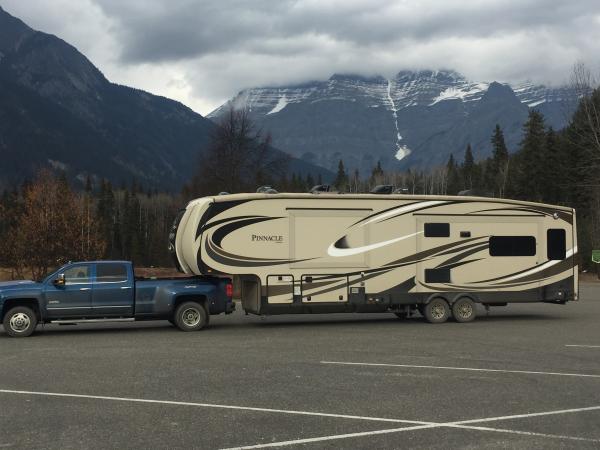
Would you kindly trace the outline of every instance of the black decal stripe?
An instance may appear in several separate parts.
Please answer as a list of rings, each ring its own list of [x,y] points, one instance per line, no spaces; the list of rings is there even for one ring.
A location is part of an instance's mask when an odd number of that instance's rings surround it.
[[[482,243],[480,242],[475,242],[477,243],[472,243],[467,245],[455,248],[452,249],[438,254],[437,256],[442,256],[455,253],[459,251],[467,250],[467,249],[482,245]],[[489,239],[489,236],[484,236],[477,238],[480,239]],[[487,243],[484,245],[488,245]]]
[[[429,256],[435,255],[445,250],[462,246],[462,244],[476,240],[482,238],[478,237],[467,239],[446,244],[405,257],[391,262],[384,265],[384,267],[387,267],[399,265],[404,265],[405,263],[416,262],[419,260],[422,260]],[[458,251],[461,249],[457,249],[454,251]]]
[[[229,234],[243,227],[262,222],[278,219],[282,217],[255,217],[241,220],[231,223],[223,225],[213,232],[210,238],[216,246],[221,247],[222,240]]]
[[[383,222],[394,219],[398,217],[400,217],[406,214],[413,214],[418,212],[427,210],[443,206],[447,206],[453,204],[464,203],[464,201],[443,201],[443,203],[441,203],[434,205],[423,206],[422,208],[419,208],[406,212],[386,218],[380,222]],[[451,214],[446,214],[449,215],[453,215]]]
[[[204,225],[200,224],[197,231],[196,238],[202,233],[209,229],[221,224],[240,220],[244,219],[253,218],[263,217],[265,216],[252,215],[250,216],[240,216],[227,218],[218,220]]]
[[[210,220],[223,212],[245,203],[251,200],[238,200],[236,201],[229,201],[219,202],[213,201],[205,212],[201,218],[200,222],[199,227],[196,233],[196,240],[201,232],[200,226],[201,226]]]
[[[495,278],[476,281],[472,282],[478,284],[482,283],[486,283],[490,282],[497,281],[523,273],[529,271],[533,269],[538,266],[532,266],[534,267],[529,267],[525,269],[512,273],[500,276]]]
[[[439,264],[436,268],[446,267],[456,262],[460,262],[463,259],[474,254],[481,252],[489,247],[488,243],[485,243],[478,246],[465,251]]]
[[[351,225],[351,227],[361,223],[370,219],[390,211],[418,203],[421,203],[418,201],[414,201],[416,202],[410,202],[399,205],[394,206],[383,210],[378,211],[363,218]]]
[[[398,293],[402,293],[402,294],[410,292],[416,285],[415,282],[415,277],[413,276],[403,282],[383,291],[376,294],[379,295],[384,295]]]
[[[573,269],[571,262],[568,258],[560,262],[547,268],[533,274],[526,276],[514,281],[523,282],[530,282],[539,281],[540,278],[546,278],[554,276],[569,270]],[[498,284],[502,285],[511,282],[507,281],[505,282],[499,282]]]
[[[205,248],[207,253],[210,258],[219,263],[224,265],[236,267],[242,267],[246,268],[251,267],[258,267],[265,266],[280,265],[300,262],[310,260],[310,258],[308,259],[292,261],[287,260],[277,261],[242,261],[233,259],[220,255],[213,250],[212,246],[207,245]]]
[[[441,268],[450,269],[458,267],[467,264],[478,261],[480,261],[484,258],[478,258],[474,259],[466,260],[462,261],[458,261],[440,266],[436,266],[436,268]]]

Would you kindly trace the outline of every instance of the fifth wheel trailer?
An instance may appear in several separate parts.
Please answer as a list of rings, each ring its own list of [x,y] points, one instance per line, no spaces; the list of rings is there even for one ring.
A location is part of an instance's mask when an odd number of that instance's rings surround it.
[[[186,273],[210,275],[218,273],[233,276],[240,287],[242,306],[246,312],[260,315],[300,313],[355,312],[393,312],[402,318],[417,309],[431,322],[443,322],[452,315],[459,323],[474,320],[476,302],[485,306],[502,306],[512,302],[547,302],[563,304],[578,298],[576,216],[573,208],[512,200],[476,197],[345,194],[233,194],[196,199],[180,212],[173,226],[170,246],[180,270]]]

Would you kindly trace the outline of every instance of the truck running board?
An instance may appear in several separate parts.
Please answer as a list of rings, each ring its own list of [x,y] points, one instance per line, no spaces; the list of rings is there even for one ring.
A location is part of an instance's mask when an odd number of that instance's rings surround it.
[[[104,319],[84,319],[62,320],[56,320],[50,321],[50,323],[62,325],[66,324],[89,323],[112,322],[131,322],[135,321],[135,318],[106,318]]]

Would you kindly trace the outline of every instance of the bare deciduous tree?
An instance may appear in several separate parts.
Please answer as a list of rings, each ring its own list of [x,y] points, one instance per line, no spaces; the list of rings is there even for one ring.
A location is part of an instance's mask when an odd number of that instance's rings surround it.
[[[187,189],[187,195],[194,196],[212,194],[222,191],[233,193],[257,189],[257,185],[269,183],[274,179],[282,178],[289,159],[281,153],[274,150],[271,146],[271,137],[256,126],[250,118],[248,110],[244,109],[235,109],[231,107],[219,123],[212,136],[210,146],[202,156],[199,168]]]

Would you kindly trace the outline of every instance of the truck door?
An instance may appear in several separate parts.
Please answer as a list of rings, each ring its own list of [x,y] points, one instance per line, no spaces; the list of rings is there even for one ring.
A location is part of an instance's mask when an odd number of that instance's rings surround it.
[[[84,317],[92,314],[91,303],[92,281],[93,264],[77,264],[67,268],[64,272],[65,280],[65,285],[57,285],[50,283],[46,286],[46,296],[48,316],[52,318],[77,317]]]
[[[134,279],[128,264],[122,263],[111,263],[100,263],[96,264],[96,273],[93,285],[92,298],[92,302],[93,312],[95,316],[114,317],[128,317],[133,315],[134,309],[134,291],[133,287]]]
[[[418,289],[422,292],[431,291],[443,291],[447,288],[469,291],[488,290],[494,286],[495,290],[533,288],[537,286],[537,282],[532,282],[525,286],[520,286],[518,273],[534,270],[544,258],[543,242],[539,240],[542,219],[534,216],[520,217],[505,217],[501,216],[487,217],[435,216],[422,216],[417,219],[417,254],[423,256],[417,266]]]

